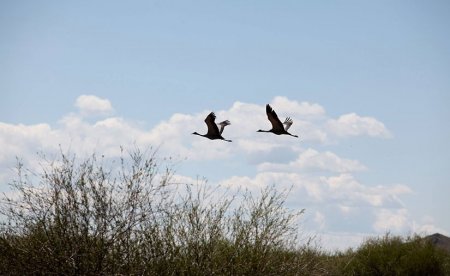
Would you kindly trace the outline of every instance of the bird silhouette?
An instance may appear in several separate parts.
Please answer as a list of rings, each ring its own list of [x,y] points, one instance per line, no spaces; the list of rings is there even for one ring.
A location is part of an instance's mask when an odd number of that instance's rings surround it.
[[[194,132],[191,134],[202,136],[208,138],[212,140],[218,139],[223,140],[229,142],[233,142],[230,140],[224,139],[221,135],[225,127],[226,126],[231,124],[230,121],[226,120],[222,122],[221,122],[217,125],[215,122],[216,115],[212,111],[206,118],[205,120],[204,120],[208,128],[208,132],[207,133],[203,135],[196,132]],[[220,126],[220,130],[219,130],[218,125],[221,125]]]
[[[259,130],[256,132],[271,132],[277,135],[288,135],[299,138],[297,137],[299,136],[288,133],[288,130],[293,123],[292,119],[288,116],[284,122],[285,123],[281,123],[276,113],[268,103],[266,106],[266,112],[268,119],[271,123],[272,125],[272,129],[268,130]]]

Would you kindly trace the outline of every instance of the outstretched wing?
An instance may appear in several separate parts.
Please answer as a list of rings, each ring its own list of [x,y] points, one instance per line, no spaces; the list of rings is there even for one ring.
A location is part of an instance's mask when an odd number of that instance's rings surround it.
[[[225,127],[226,126],[231,124],[229,120],[225,120],[227,121],[224,121],[218,124],[219,126],[220,124],[220,128],[219,132],[221,135]]]
[[[287,131],[293,123],[292,119],[289,117],[287,117],[283,124],[285,125],[285,130]]]
[[[212,112],[206,117],[205,122],[208,128],[208,131],[206,135],[210,136],[214,136],[219,135],[219,131],[218,127],[215,123],[215,119],[216,117],[214,113],[215,112]]]
[[[270,122],[271,122],[273,131],[274,130],[284,130],[283,124],[281,122],[278,117],[276,113],[271,107],[268,103],[266,106],[266,113]]]

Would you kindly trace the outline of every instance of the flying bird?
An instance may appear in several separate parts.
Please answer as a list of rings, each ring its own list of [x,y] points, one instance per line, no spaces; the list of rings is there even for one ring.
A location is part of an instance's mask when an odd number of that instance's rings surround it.
[[[259,130],[256,132],[271,132],[277,135],[283,135],[283,134],[292,136],[298,138],[298,136],[289,133],[288,130],[293,123],[292,119],[288,116],[282,124],[276,113],[268,103],[266,106],[266,112],[268,119],[271,123],[272,125],[272,129],[268,130]]]
[[[226,120],[222,122],[217,125],[215,122],[216,115],[212,111],[206,118],[205,120],[204,120],[208,128],[208,132],[207,133],[203,135],[196,132],[194,132],[191,134],[202,136],[208,138],[212,140],[218,139],[223,140],[229,142],[233,142],[230,140],[224,139],[221,135],[225,127],[226,126],[231,124],[230,121]],[[219,131],[218,125],[221,127]]]

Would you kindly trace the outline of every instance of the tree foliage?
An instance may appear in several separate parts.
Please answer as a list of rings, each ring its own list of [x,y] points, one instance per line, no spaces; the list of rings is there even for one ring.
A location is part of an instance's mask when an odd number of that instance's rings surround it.
[[[110,275],[114,274],[165,275],[263,274],[268,275],[296,275],[314,271],[319,268],[312,259],[296,253],[296,219],[301,212],[293,212],[284,207],[285,192],[278,192],[272,187],[264,188],[257,197],[248,192],[218,194],[218,188],[208,188],[206,182],[175,184],[172,180],[174,173],[169,164],[162,168],[154,152],[149,154],[136,150],[114,162],[109,162],[95,155],[80,161],[73,155],[62,153],[58,160],[48,161],[43,158],[41,173],[31,173],[19,163],[17,179],[11,184],[13,193],[3,196],[0,211],[3,216],[0,237],[0,274],[18,274]]]

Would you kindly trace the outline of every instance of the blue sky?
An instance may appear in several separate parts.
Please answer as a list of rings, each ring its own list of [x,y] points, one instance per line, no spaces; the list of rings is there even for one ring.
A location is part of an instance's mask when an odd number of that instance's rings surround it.
[[[295,186],[289,205],[298,208],[306,208],[304,227],[308,232],[319,232],[327,243],[342,247],[341,240],[356,243],[355,237],[381,233],[440,232],[450,235],[450,222],[446,215],[449,211],[450,177],[450,77],[450,4],[446,1],[212,1],[134,1],[127,4],[109,1],[77,1],[73,3],[57,1],[3,1],[0,5],[0,146],[5,149],[0,154],[0,187],[3,191],[17,155],[32,163],[36,151],[56,151],[59,143],[85,153],[95,149],[114,156],[119,145],[160,146],[161,155],[172,155],[188,159],[176,166],[180,177],[204,176],[212,183],[234,186],[256,187],[271,184]],[[291,132],[301,136],[299,140],[256,133],[257,129],[270,127],[263,111],[266,103],[271,103],[280,117],[293,117]],[[224,136],[234,142],[227,144],[190,135],[194,131],[205,132],[204,117],[211,111],[216,111],[219,120],[229,119],[233,124],[225,129]]]

